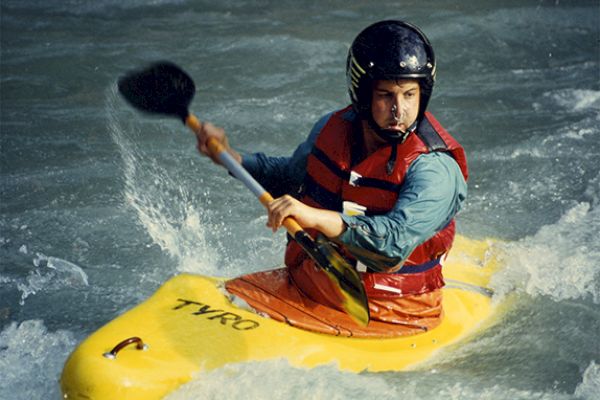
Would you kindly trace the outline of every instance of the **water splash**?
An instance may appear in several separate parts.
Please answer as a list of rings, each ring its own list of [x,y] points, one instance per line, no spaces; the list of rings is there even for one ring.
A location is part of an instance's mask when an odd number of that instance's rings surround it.
[[[178,272],[215,273],[220,263],[220,245],[218,241],[216,245],[210,236],[215,230],[210,230],[211,224],[208,216],[188,188],[187,184],[156,161],[151,155],[140,150],[141,146],[134,142],[140,136],[139,128],[132,124],[126,124],[118,118],[119,108],[123,106],[118,97],[116,88],[112,87],[107,94],[107,111],[111,136],[119,149],[123,165],[124,195],[125,203],[135,211],[139,221],[155,244],[177,261]],[[204,197],[208,196],[209,192],[205,190]],[[201,187],[203,181],[199,178]]]
[[[33,295],[41,291],[47,290],[88,286],[89,285],[87,275],[82,268],[75,264],[63,259],[57,257],[47,256],[38,252],[37,255],[33,260],[33,265],[37,268],[28,274],[24,281],[17,283],[17,288],[21,293],[21,297],[19,304],[23,306],[28,296]]]

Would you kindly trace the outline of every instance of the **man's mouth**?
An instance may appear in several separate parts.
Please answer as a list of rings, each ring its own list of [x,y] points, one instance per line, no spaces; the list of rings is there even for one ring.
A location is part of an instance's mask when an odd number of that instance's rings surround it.
[[[400,122],[394,121],[393,121],[389,123],[385,129],[389,130],[396,131],[404,132],[406,128],[404,124]]]

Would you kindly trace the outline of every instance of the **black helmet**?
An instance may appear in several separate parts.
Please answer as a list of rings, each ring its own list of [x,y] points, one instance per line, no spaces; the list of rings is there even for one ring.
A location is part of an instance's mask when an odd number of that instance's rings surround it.
[[[357,112],[363,119],[372,120],[371,107],[372,85],[375,80],[419,79],[421,91],[421,100],[417,121],[421,120],[431,96],[435,78],[436,68],[434,52],[427,37],[414,25],[398,20],[387,20],[378,22],[364,29],[355,39],[348,53],[346,70],[348,90],[354,107]]]

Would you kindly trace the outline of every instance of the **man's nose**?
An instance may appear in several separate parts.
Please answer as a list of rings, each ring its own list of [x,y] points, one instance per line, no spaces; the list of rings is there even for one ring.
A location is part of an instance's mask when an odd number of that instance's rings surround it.
[[[400,119],[404,109],[404,104],[401,98],[395,97],[394,101],[391,108],[392,114],[395,119]]]
[[[395,96],[393,105],[394,105],[398,113],[404,113],[404,114],[408,112],[410,108],[410,101],[407,99],[402,95],[397,95],[399,96]]]

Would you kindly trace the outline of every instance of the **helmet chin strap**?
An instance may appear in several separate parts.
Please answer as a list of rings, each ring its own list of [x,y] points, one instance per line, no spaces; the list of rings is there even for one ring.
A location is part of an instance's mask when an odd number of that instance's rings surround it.
[[[397,144],[403,143],[412,132],[416,129],[418,120],[412,123],[406,131],[400,131],[381,128],[374,119],[372,113],[368,113],[367,122],[372,131],[379,137],[391,145],[391,153],[386,165],[386,171],[388,175],[392,174],[395,168],[397,159]],[[396,109],[394,106],[391,111],[395,121],[397,122],[401,119],[396,114]]]
[[[381,138],[386,141],[390,143],[403,143],[406,139],[410,133],[411,133],[415,130],[417,125],[417,121],[413,122],[406,131],[401,131],[381,128],[376,122],[371,114],[368,115],[367,121],[371,129]],[[393,118],[397,122],[401,119],[396,116],[396,106],[393,106],[392,110]]]

